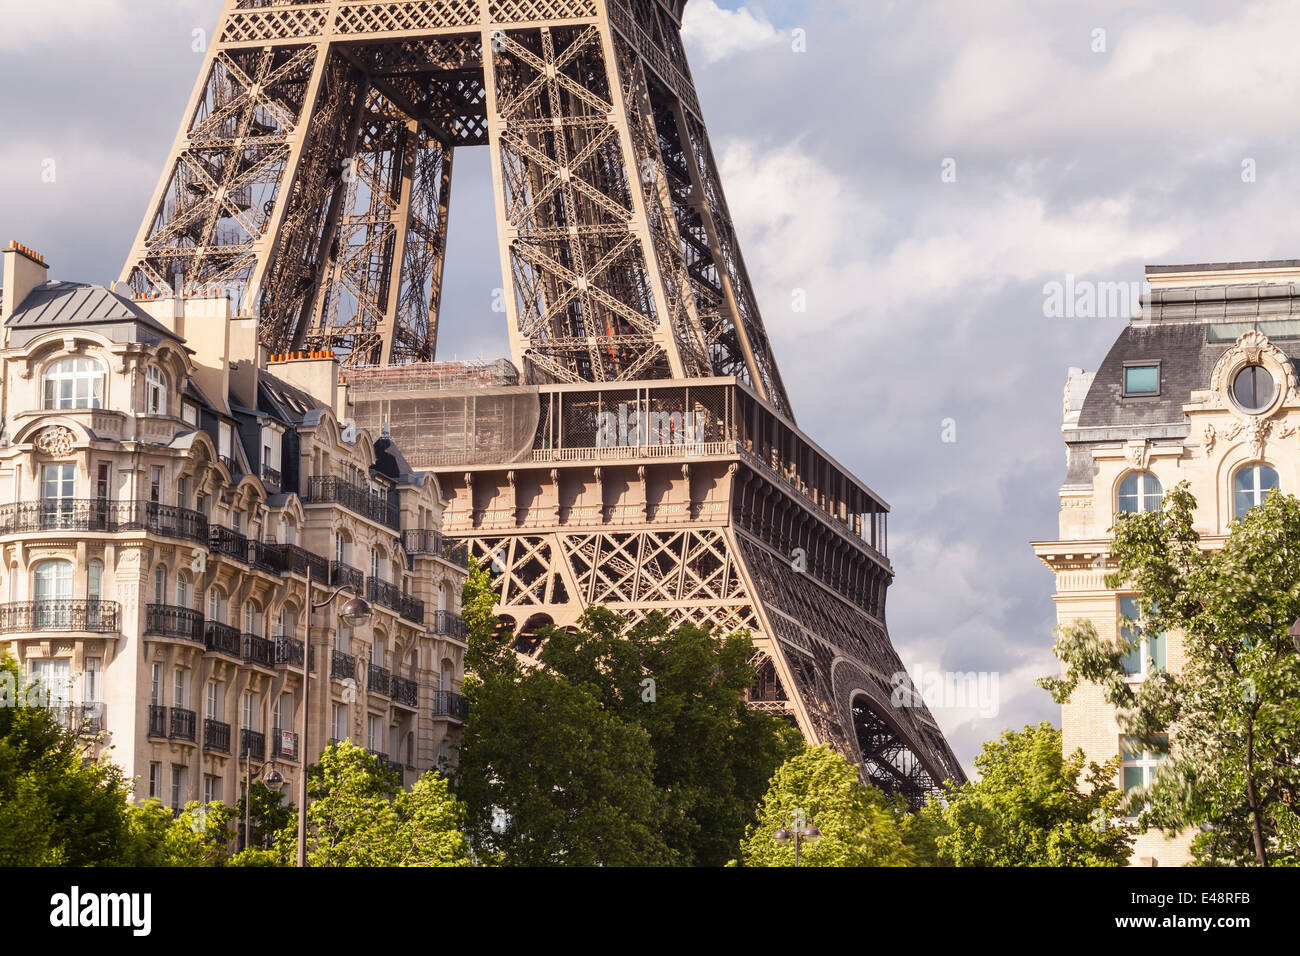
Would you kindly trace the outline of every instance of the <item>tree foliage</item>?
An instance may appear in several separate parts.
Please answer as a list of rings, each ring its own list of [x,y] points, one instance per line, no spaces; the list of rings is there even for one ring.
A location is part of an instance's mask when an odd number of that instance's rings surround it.
[[[1113,785],[1119,758],[1104,764],[1086,763],[1081,749],[1065,757],[1060,732],[1047,722],[1018,731],[1006,730],[999,740],[986,742],[975,763],[979,778],[950,790],[945,799],[931,802],[920,814],[931,834],[940,861],[959,866],[1119,866],[1127,864],[1132,844],[1132,828],[1122,821],[1124,795]]]
[[[428,772],[408,791],[402,789],[394,773],[371,754],[347,740],[324,749],[320,762],[308,769],[307,864],[314,867],[468,866],[468,844],[461,830],[465,807],[449,793],[445,779],[435,772]],[[277,849],[283,862],[290,862],[297,853],[297,818],[295,813],[278,835]],[[240,862],[258,866],[264,858],[254,853]]]
[[[751,826],[741,845],[742,863],[747,866],[792,866],[794,862],[794,843],[778,844],[774,838],[778,829],[793,831],[801,818],[821,832],[819,839],[801,842],[798,865],[825,867],[871,866],[905,866],[914,863],[914,855],[904,836],[904,812],[876,788],[860,783],[858,769],[830,746],[808,747],[778,768],[757,812],[757,822]]]
[[[1166,494],[1160,511],[1118,516],[1111,549],[1118,566],[1106,584],[1136,590],[1141,627],[1156,633],[1182,632],[1185,661],[1178,674],[1160,673],[1134,685],[1123,671],[1122,658],[1128,647],[1102,641],[1090,621],[1063,628],[1055,645],[1064,676],[1041,682],[1064,704],[1084,681],[1100,686],[1126,734],[1155,745],[1166,732],[1173,746],[1148,789],[1137,797],[1141,825],[1177,830],[1205,825],[1192,844],[1197,859],[1208,864],[1300,864],[1300,656],[1287,631],[1300,612],[1300,500],[1275,491],[1232,526],[1221,550],[1204,547],[1194,527],[1195,499],[1184,482]]]
[[[752,642],[746,633],[723,637],[690,625],[673,627],[663,615],[651,615],[634,627],[608,609],[590,608],[574,630],[547,629],[537,664],[522,665],[509,644],[499,639],[489,576],[475,564],[463,600],[469,631],[466,690],[472,717],[462,740],[455,790],[469,805],[469,832],[480,855],[506,864],[721,865],[732,856],[774,769],[798,747],[798,733],[778,719],[746,708],[743,694],[755,679]]]

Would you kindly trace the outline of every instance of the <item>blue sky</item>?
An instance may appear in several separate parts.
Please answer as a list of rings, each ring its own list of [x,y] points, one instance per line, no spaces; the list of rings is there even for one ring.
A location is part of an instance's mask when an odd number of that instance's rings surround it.
[[[820,0],[814,3],[691,0],[684,32],[744,252],[801,426],[892,504],[890,630],[905,662],[928,671],[991,671],[999,674],[1000,708],[995,717],[939,708],[936,714],[964,762],[1003,728],[1060,716],[1033,679],[1052,671],[1052,576],[1033,558],[1028,541],[1054,537],[1065,455],[1060,435],[1061,392],[1069,365],[1095,369],[1123,320],[1043,318],[1043,285],[1071,274],[1100,281],[1138,281],[1144,264],[1298,257],[1292,213],[1300,209],[1300,160],[1292,147],[1294,104],[1300,101],[1300,7],[1288,2],[1101,2]],[[0,240],[17,239],[47,255],[56,277],[103,282],[117,278],[201,63],[192,31],[214,27],[221,0],[0,0]],[[500,280],[484,150],[458,155],[442,357],[505,355],[505,332],[489,305]],[[42,161],[57,161],[57,181],[42,183]],[[809,299],[806,315],[791,309],[797,289]],[[1256,181],[1242,182],[1242,162],[1254,159]],[[947,158],[956,161],[956,182],[940,179]],[[955,423],[957,442],[941,441],[946,419]],[[791,48],[795,30],[806,36],[806,53]]]

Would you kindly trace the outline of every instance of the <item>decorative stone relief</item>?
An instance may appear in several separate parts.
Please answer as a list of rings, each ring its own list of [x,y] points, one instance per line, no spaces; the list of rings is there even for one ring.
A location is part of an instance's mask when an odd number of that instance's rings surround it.
[[[65,457],[72,453],[75,438],[74,433],[69,429],[63,426],[48,426],[39,433],[35,441],[36,449],[49,457]]]

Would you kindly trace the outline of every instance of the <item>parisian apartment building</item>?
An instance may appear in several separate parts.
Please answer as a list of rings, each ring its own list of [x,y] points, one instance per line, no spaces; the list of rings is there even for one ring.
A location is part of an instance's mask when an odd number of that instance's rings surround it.
[[[1062,427],[1067,453],[1067,475],[1061,489],[1058,540],[1034,543],[1035,552],[1054,573],[1058,623],[1091,620],[1099,635],[1116,641],[1122,633],[1134,647],[1124,660],[1130,681],[1139,682],[1163,668],[1176,673],[1184,661],[1183,641],[1178,633],[1156,634],[1141,627],[1133,592],[1107,588],[1110,537],[1116,513],[1159,509],[1162,493],[1187,480],[1198,505],[1195,525],[1205,548],[1222,547],[1232,522],[1263,501],[1270,488],[1300,494],[1300,394],[1294,360],[1300,353],[1300,261],[1147,267],[1150,294],[1095,373],[1071,368],[1065,390]],[[1091,760],[1123,757],[1117,785],[1130,792],[1147,785],[1178,740],[1168,740],[1153,750],[1125,737],[1100,688],[1082,683],[1061,714],[1065,751],[1081,748]],[[1189,862],[1191,835],[1150,830],[1136,839],[1133,865],[1179,865]]]
[[[246,782],[273,764],[289,784],[332,741],[347,739],[375,754],[410,784],[425,770],[452,764],[467,708],[461,696],[466,632],[459,608],[467,553],[442,537],[443,497],[433,474],[413,471],[390,437],[353,426],[338,363],[330,353],[268,356],[257,346],[257,318],[236,314],[229,296],[197,294],[134,300],[126,289],[50,280],[43,256],[13,242],[3,253],[3,345],[0,355],[0,639],[63,719],[135,780],[135,796],[179,809],[191,800],[236,802]],[[374,610],[364,626],[343,626],[339,611],[358,595]],[[302,740],[304,662],[310,649],[313,662],[307,740]]]

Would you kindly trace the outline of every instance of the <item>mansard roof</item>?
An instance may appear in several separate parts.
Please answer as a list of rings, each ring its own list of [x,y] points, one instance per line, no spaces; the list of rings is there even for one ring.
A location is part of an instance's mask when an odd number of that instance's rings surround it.
[[[180,342],[180,338],[147,314],[129,299],[102,286],[66,281],[49,281],[33,289],[5,322],[6,327],[13,329],[45,330],[103,325],[133,325],[148,330],[151,335],[137,341],[157,341],[160,336]]]

